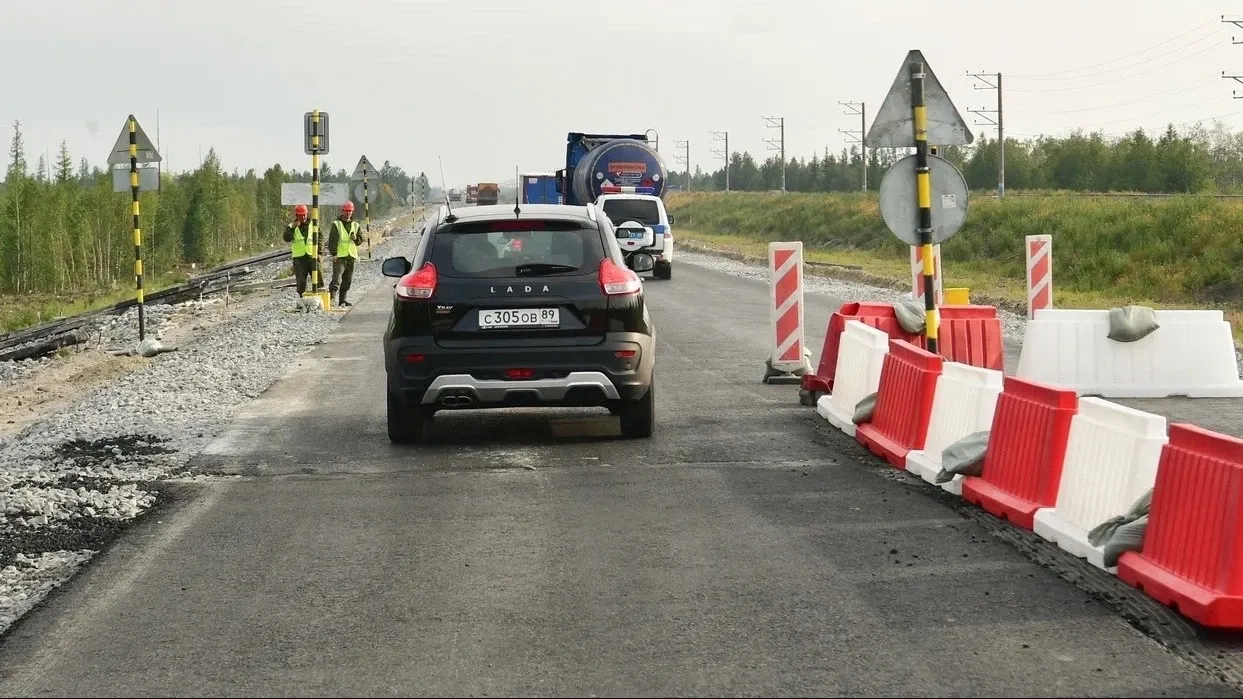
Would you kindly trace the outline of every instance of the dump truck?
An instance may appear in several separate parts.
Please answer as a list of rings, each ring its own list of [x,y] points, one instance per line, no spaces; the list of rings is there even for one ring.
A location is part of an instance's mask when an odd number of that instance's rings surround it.
[[[466,186],[465,199],[465,203],[476,203],[478,194],[478,185],[471,184]]]
[[[499,194],[499,183],[479,183],[477,189],[476,198],[476,202],[478,206],[493,205],[498,204]]]

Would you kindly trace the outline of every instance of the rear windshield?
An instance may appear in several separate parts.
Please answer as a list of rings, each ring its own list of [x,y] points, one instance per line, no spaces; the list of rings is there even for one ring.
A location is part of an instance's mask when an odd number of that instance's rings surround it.
[[[574,221],[528,221],[521,225],[514,221],[461,224],[438,230],[433,240],[429,259],[436,267],[439,274],[460,278],[490,278],[570,275],[595,272],[605,254],[599,232],[595,227],[586,228]]]
[[[652,200],[634,199],[609,199],[604,202],[603,209],[615,227],[629,221],[636,221],[644,225],[650,226],[661,224],[657,202]]]

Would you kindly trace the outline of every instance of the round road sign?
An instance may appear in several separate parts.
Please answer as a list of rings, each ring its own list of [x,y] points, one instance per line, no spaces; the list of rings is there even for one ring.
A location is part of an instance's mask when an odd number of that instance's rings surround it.
[[[894,164],[886,173],[881,183],[879,195],[882,216],[888,228],[901,240],[909,245],[919,246],[917,185],[916,180],[916,155],[910,155]],[[967,183],[961,172],[949,160],[929,154],[933,234],[933,244],[944,243],[962,228],[967,214],[968,194]]]

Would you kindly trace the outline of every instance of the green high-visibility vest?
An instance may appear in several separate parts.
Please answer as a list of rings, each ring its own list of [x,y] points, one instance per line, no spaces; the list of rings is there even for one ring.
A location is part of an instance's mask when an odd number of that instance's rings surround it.
[[[338,245],[336,256],[341,257],[358,258],[358,250],[357,245],[354,241],[354,236],[358,234],[359,226],[358,221],[350,221],[350,226],[348,232],[340,218],[333,221],[338,234]]]
[[[302,226],[291,225],[292,239],[290,243],[291,257],[295,258],[310,255],[310,242],[309,240],[312,224],[309,220],[304,224],[307,232],[304,236]]]

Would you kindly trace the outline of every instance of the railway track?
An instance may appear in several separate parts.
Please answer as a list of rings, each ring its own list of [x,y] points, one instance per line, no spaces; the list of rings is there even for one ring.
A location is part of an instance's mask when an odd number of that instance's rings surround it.
[[[11,361],[39,357],[86,340],[85,328],[101,318],[119,315],[138,304],[135,299],[130,299],[105,308],[88,311],[9,333],[0,336],[0,361]],[[287,249],[261,254],[227,263],[212,269],[184,283],[147,294],[144,300],[145,305],[170,305],[208,296],[238,287],[236,283],[254,273],[253,267],[289,259],[290,254]],[[273,286],[293,283],[291,279],[271,282]]]

